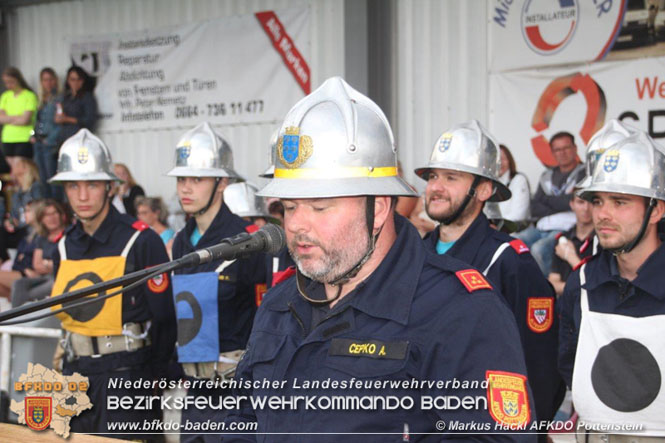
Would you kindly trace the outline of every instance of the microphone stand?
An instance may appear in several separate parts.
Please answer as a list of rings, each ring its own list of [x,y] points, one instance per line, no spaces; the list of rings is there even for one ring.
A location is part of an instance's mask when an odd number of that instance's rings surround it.
[[[94,284],[90,286],[63,294],[30,303],[23,306],[11,309],[0,313],[0,327],[2,322],[34,312],[54,306],[78,300],[89,295],[101,292],[110,289],[131,284],[143,279],[147,280],[157,275],[190,265],[189,261],[185,262],[180,261],[186,257],[180,259],[164,263],[153,267],[133,272],[111,280]],[[89,301],[92,302],[97,301],[95,297]],[[27,319],[24,321],[29,321],[32,319]]]

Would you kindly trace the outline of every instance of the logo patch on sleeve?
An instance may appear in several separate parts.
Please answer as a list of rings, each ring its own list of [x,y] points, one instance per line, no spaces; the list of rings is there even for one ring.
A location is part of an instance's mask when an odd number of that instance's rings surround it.
[[[261,283],[263,284],[256,284],[255,287],[255,297],[256,307],[260,306],[263,299],[268,289],[266,283]]]
[[[473,292],[480,289],[492,289],[492,287],[482,275],[479,271],[472,269],[468,269],[466,270],[462,270],[455,273],[458,278],[468,291],[469,292]]]
[[[509,243],[512,248],[519,254],[521,254],[531,251],[528,247],[522,240],[518,239],[515,239],[509,242]]]
[[[554,299],[551,297],[528,297],[527,314],[527,323],[529,328],[534,332],[539,333],[543,333],[549,330],[553,322]]]
[[[162,293],[168,288],[169,284],[168,277],[166,273],[162,273],[152,278],[147,281],[148,288],[154,293]]]
[[[376,340],[369,340],[336,338],[331,341],[331,344],[328,355],[335,356],[368,357],[378,359],[390,359],[401,360],[405,359],[408,345],[408,341],[385,342]]]
[[[488,407],[490,414],[495,421],[503,426],[514,428],[520,427],[524,429],[530,420],[530,412],[529,403],[526,385],[526,377],[515,373],[499,371],[487,371],[486,376],[488,383]]]

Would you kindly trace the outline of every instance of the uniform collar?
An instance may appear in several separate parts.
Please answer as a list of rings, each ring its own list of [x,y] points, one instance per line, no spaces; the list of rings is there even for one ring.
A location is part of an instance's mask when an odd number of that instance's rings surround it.
[[[109,204],[109,211],[107,215],[95,232],[90,236],[86,233],[80,220],[75,223],[68,234],[77,239],[85,237],[89,237],[102,244],[107,243],[112,233],[114,228],[120,221],[121,215],[113,205]]]
[[[380,264],[370,276],[350,293],[344,297],[351,297],[343,306],[350,306],[371,316],[391,320],[404,325],[408,324],[412,301],[416,291],[418,280],[415,276],[419,276],[426,257],[426,252],[422,245],[420,237],[416,229],[403,216],[395,215],[397,238],[388,253]],[[274,305],[272,309],[280,311],[289,310],[288,306],[292,304],[299,310],[314,308],[299,295],[296,288],[282,303]],[[313,283],[308,280],[308,287],[321,286],[321,283]]]
[[[473,263],[476,255],[481,248],[483,243],[489,234],[488,231],[492,229],[487,218],[481,211],[474,221],[472,222],[463,234],[450,249],[447,254],[460,260],[466,263]],[[437,239],[438,237],[438,231],[441,227],[440,225],[437,230]]]
[[[225,226],[229,221],[232,214],[224,202],[223,201],[221,206],[211,223],[199,240],[196,246],[197,248],[201,248],[210,244],[217,243],[220,239],[217,233],[222,232]],[[186,236],[185,237],[187,243],[191,249],[195,249],[191,242],[190,238],[193,231],[196,226],[196,221],[195,217],[190,217],[186,224],[185,229]]]
[[[637,277],[630,284],[660,299],[665,299],[665,293],[662,287],[662,270],[665,263],[665,241],[647,259],[640,267],[637,272]],[[619,273],[617,261],[616,257],[611,253],[603,249],[597,258],[598,262],[597,269],[586,274],[587,279],[586,290],[592,290],[608,282],[619,282],[622,278]],[[661,241],[665,240],[661,235]]]

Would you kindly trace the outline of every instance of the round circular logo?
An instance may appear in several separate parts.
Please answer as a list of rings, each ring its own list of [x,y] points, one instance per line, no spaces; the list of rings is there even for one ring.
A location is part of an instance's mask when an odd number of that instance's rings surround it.
[[[521,28],[523,36],[528,46],[535,52],[542,55],[550,55],[559,52],[571,41],[577,27],[579,19],[579,9],[578,0],[527,0],[524,4],[521,16]]]

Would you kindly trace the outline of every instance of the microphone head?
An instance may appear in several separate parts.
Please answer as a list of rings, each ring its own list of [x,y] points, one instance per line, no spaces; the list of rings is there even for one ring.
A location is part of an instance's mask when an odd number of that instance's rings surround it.
[[[280,250],[284,248],[286,244],[286,239],[284,230],[280,226],[273,224],[265,224],[257,233],[261,232],[263,234],[265,245],[263,251],[269,254],[277,254]]]

